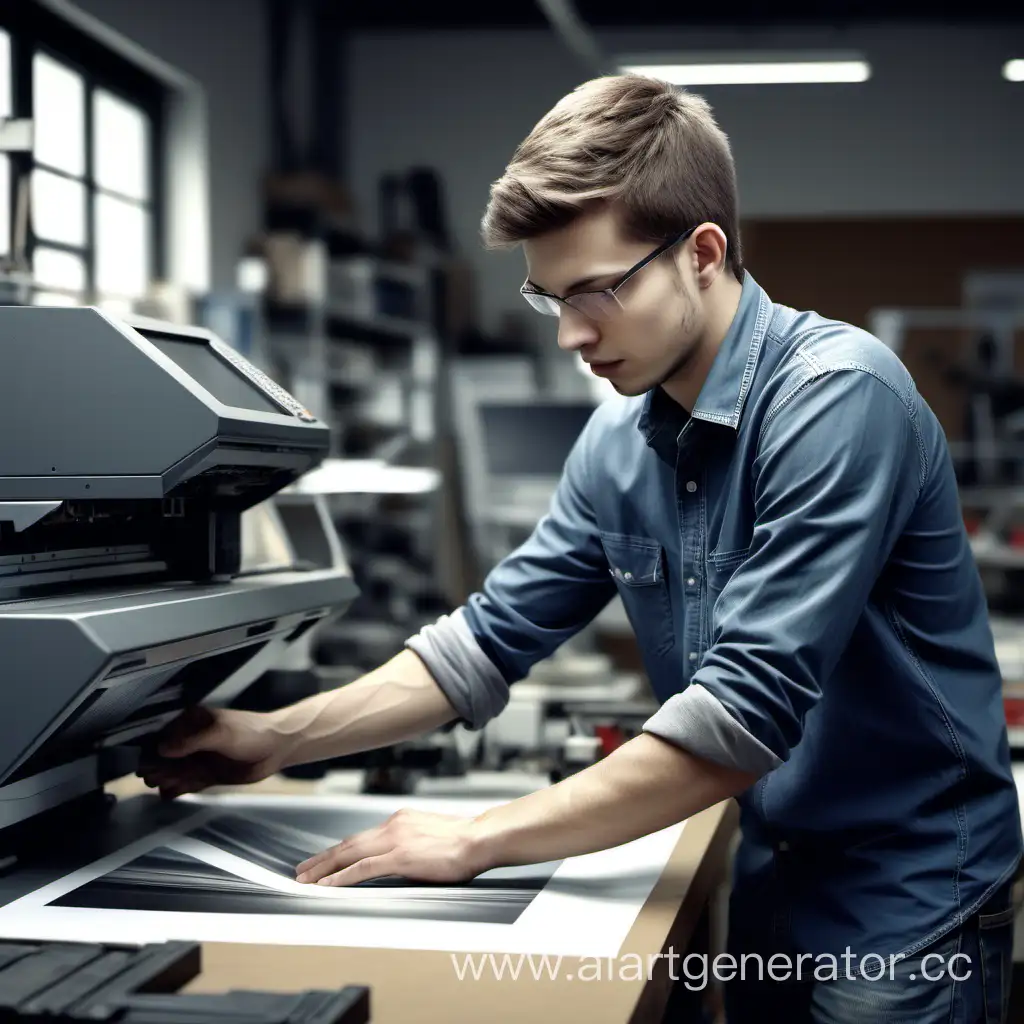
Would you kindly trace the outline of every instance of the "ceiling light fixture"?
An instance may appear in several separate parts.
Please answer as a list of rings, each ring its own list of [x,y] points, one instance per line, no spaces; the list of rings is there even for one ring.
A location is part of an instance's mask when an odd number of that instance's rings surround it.
[[[1014,59],[1006,62],[1003,67],[1002,72],[1004,78],[1011,82],[1024,82],[1024,59]]]
[[[809,56],[805,57],[773,55],[699,54],[682,57],[677,55],[647,55],[620,59],[618,63],[622,72],[646,75],[681,86],[788,84],[859,83],[867,81],[871,75],[871,66],[857,55]]]

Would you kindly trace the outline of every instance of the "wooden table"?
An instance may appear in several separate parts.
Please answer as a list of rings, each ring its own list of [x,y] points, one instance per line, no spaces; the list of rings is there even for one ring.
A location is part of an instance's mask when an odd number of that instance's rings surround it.
[[[449,952],[207,943],[203,945],[203,972],[185,991],[214,992],[242,988],[292,992],[307,989],[336,989],[348,984],[369,985],[372,1024],[523,1022],[541,1024],[565,1018],[589,1024],[660,1024],[672,984],[668,959],[655,954],[675,953],[671,968],[676,978],[682,977],[682,963],[704,909],[725,874],[730,845],[739,815],[731,799],[701,813],[687,823],[659,881],[644,905],[615,960],[603,966],[600,978],[593,978],[596,962],[591,958],[548,958],[554,976],[535,978],[525,957],[519,978],[488,976],[460,980]],[[246,792],[310,794],[311,784],[294,780],[270,780]],[[138,790],[137,780],[127,780],[108,788],[122,797]],[[575,978],[577,966],[590,970],[590,980]],[[540,957],[532,958],[541,975]]]

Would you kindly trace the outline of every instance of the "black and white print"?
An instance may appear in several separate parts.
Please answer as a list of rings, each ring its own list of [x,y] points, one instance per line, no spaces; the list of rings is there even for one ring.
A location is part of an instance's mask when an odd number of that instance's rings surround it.
[[[381,878],[350,887],[330,889],[294,882],[296,865],[333,842],[328,836],[252,815],[229,813],[212,817],[185,833],[183,844],[155,848],[53,901],[56,906],[188,913],[341,915],[513,924],[555,872],[558,863],[520,869],[510,877],[508,871],[485,874],[464,885],[427,885],[397,877]],[[215,864],[202,857],[204,846],[227,855]],[[260,882],[250,868],[262,869],[282,882],[273,888],[273,877]],[[238,874],[228,867],[236,857]]]
[[[180,805],[181,817],[156,816],[152,830],[89,864],[76,861],[69,845],[66,870],[0,907],[0,938],[123,943],[185,941],[607,957],[616,954],[670,859],[683,825],[617,847],[560,862],[492,870],[463,885],[430,885],[404,878],[384,878],[353,886],[334,887],[297,883],[296,865],[343,839],[381,823],[402,805],[439,813],[477,814],[494,805],[494,800],[456,803],[437,798],[319,797],[226,794],[187,798]]]

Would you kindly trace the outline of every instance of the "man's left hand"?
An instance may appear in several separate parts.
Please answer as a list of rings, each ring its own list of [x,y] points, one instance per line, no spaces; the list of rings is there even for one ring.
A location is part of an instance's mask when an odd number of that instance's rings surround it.
[[[380,826],[357,834],[298,865],[297,882],[334,886],[347,886],[386,876],[397,876],[430,883],[455,883],[468,881],[487,868],[478,839],[478,827],[474,819],[412,810],[399,810]]]

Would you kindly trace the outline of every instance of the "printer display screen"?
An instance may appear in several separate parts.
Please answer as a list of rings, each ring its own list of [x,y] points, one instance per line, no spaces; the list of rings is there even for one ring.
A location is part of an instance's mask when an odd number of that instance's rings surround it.
[[[160,351],[171,359],[217,400],[228,406],[262,412],[281,414],[282,410],[247,380],[225,363],[210,346],[205,343],[149,333],[148,338]]]

